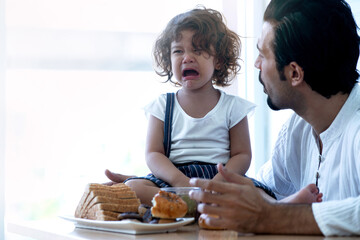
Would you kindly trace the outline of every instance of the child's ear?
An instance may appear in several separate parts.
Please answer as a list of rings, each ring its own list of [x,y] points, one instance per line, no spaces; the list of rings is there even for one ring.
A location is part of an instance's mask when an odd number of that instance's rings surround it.
[[[216,70],[220,70],[221,68],[221,64],[219,60],[216,60],[215,63],[215,68]]]

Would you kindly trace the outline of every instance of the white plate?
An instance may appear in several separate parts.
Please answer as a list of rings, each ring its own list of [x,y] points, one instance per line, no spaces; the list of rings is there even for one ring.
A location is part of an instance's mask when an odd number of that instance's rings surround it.
[[[173,223],[160,224],[156,224],[142,223],[138,221],[134,220],[110,221],[89,220],[89,219],[76,218],[72,216],[64,215],[66,216],[59,216],[62,218],[69,221],[74,222],[75,226],[79,228],[83,228],[90,229],[105,231],[124,233],[131,234],[147,234],[152,233],[173,232],[179,228],[193,222],[195,218],[177,218],[178,221]]]

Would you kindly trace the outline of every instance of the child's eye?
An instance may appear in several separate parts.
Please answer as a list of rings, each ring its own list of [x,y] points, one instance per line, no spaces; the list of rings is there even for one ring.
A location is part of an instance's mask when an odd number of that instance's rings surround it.
[[[201,49],[194,49],[194,52],[199,55],[201,55],[202,51]]]
[[[182,50],[178,49],[175,49],[175,51],[174,49],[172,53],[174,54],[178,54],[182,53]]]

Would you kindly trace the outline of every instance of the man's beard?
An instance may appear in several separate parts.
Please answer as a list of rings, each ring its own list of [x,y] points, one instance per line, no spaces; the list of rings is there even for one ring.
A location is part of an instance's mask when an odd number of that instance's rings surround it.
[[[267,103],[270,108],[275,111],[279,111],[281,109],[275,105],[274,104],[268,94],[267,92]],[[262,80],[261,77],[261,70],[259,73],[259,81],[263,86],[265,89],[265,85],[264,85]]]
[[[282,109],[279,108],[275,105],[274,104],[268,95],[267,99],[267,103],[270,108],[275,111],[278,111]]]

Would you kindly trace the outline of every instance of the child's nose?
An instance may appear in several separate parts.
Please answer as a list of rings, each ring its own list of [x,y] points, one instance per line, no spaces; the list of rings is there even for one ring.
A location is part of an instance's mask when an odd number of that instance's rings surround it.
[[[183,60],[183,63],[190,63],[194,62],[194,57],[192,53],[185,53]]]

